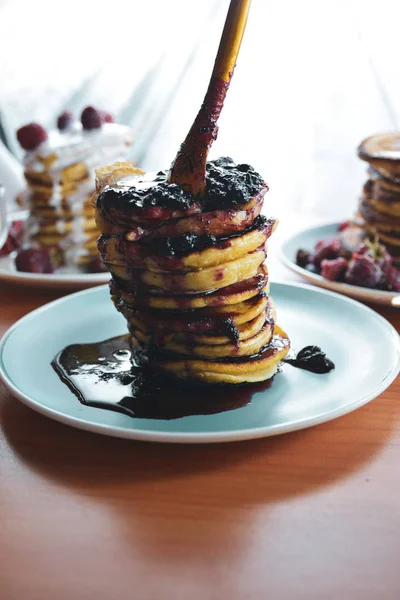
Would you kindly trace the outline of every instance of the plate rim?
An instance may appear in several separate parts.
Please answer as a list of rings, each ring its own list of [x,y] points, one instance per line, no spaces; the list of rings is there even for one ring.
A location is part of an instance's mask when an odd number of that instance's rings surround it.
[[[292,260],[288,256],[285,252],[286,245],[290,243],[297,237],[304,234],[310,233],[318,229],[326,227],[337,227],[344,221],[327,221],[311,226],[302,229],[286,237],[281,244],[278,251],[279,257],[281,261],[284,265],[307,281],[312,282],[319,287],[323,288],[334,293],[344,294],[353,298],[359,298],[363,297],[364,301],[368,301],[393,306],[392,301],[396,298],[400,298],[400,293],[381,290],[375,290],[368,288],[353,285],[341,282],[333,282],[326,279],[318,274],[309,272],[305,269],[299,266]]]
[[[400,371],[400,335],[388,320],[372,309],[353,299],[332,291],[305,284],[280,281],[273,281],[271,285],[277,285],[289,288],[296,288],[305,289],[315,294],[330,295],[339,299],[346,304],[355,304],[359,310],[369,313],[386,327],[393,338],[394,346],[397,352],[397,363],[394,369],[376,386],[374,390],[356,401],[327,413],[314,417],[308,417],[296,422],[292,421],[284,424],[243,429],[233,432],[228,431],[220,432],[185,432],[173,433],[148,430],[136,430],[131,428],[117,427],[99,423],[90,423],[82,419],[61,413],[53,408],[45,406],[33,398],[21,391],[8,374],[4,365],[3,356],[6,347],[7,341],[16,329],[23,326],[24,322],[34,318],[51,307],[69,301],[71,297],[95,293],[99,294],[108,289],[106,285],[79,291],[62,297],[47,303],[33,310],[22,317],[7,329],[0,340],[0,377],[8,391],[25,405],[39,413],[63,424],[94,433],[120,438],[141,441],[164,443],[217,443],[239,441],[275,436],[296,431],[324,423],[345,415],[363,406],[377,397],[393,383]]]
[[[1,268],[0,265],[0,280],[6,280],[16,282],[26,283],[27,281],[39,283],[69,284],[93,284],[97,282],[101,284],[107,283],[110,278],[110,273],[94,273],[70,274],[44,274],[15,272]]]

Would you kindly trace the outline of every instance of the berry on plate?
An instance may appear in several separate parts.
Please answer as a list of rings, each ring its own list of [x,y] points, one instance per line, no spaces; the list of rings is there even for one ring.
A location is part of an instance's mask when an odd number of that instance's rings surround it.
[[[321,265],[321,275],[325,278],[331,281],[340,281],[345,273],[348,266],[348,262],[346,258],[342,257],[338,257],[338,258],[330,260],[326,259],[322,260]]]
[[[341,244],[338,238],[332,238],[320,241],[316,244],[315,249],[313,256],[313,262],[315,266],[320,267],[322,260],[326,259],[330,260],[338,258],[341,254],[342,248]]]
[[[82,125],[84,130],[90,130],[97,129],[102,127],[103,123],[113,123],[113,117],[107,112],[97,109],[92,106],[88,106],[82,111],[81,118]]]
[[[370,288],[376,288],[380,283],[382,276],[382,271],[380,267],[370,255],[354,253],[353,257],[349,264],[348,268],[345,274],[345,281],[350,284]]]
[[[63,131],[69,128],[73,122],[74,121],[74,117],[72,113],[68,111],[65,111],[58,117],[57,122],[57,126],[60,131]]]
[[[21,247],[21,238],[23,222],[22,220],[17,220],[19,221],[14,221],[11,225],[9,229],[7,240],[3,246],[0,250],[0,257],[8,255],[15,250]]]
[[[29,248],[24,250],[20,250],[17,255],[15,260],[16,266],[18,271],[42,274],[50,274],[54,272],[54,268],[52,263],[50,251],[43,249],[39,249]]]
[[[296,264],[301,267],[305,268],[311,261],[311,253],[306,250],[302,249],[297,250],[296,259]]]
[[[48,136],[46,130],[39,124],[34,122],[17,129],[17,139],[22,148],[28,151],[31,151],[38,147],[41,143],[47,140]]]

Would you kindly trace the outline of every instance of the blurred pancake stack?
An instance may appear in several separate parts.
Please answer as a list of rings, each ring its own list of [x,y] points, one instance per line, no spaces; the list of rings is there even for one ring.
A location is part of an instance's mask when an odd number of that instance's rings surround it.
[[[58,119],[58,128],[48,132],[36,123],[32,123],[18,130],[17,135],[18,140],[26,152],[24,159],[24,173],[28,188],[20,196],[19,203],[29,210],[29,216],[24,225],[23,236],[23,244],[28,253],[35,249],[49,251],[58,266],[86,271],[95,271],[103,268],[98,258],[96,243],[98,232],[96,228],[92,198],[95,187],[95,168],[107,163],[120,160],[126,160],[128,148],[132,141],[132,131],[128,127],[114,123],[109,114],[88,106],[82,113],[80,122],[76,121],[71,113],[63,113]],[[23,262],[24,254],[22,252],[18,262]],[[28,266],[19,270],[30,270]]]
[[[234,384],[267,380],[272,378],[289,349],[289,341],[285,333],[276,326],[276,313],[269,291],[268,273],[265,263],[268,239],[275,229],[277,220],[260,215],[267,187],[259,174],[248,164],[235,164],[229,157],[207,162],[205,194],[195,197],[178,185],[169,181],[167,172],[145,173],[127,164],[117,164],[97,170],[96,222],[101,232],[98,245],[104,263],[112,275],[111,292],[114,304],[127,320],[132,348],[138,363],[178,378],[205,382]]]
[[[389,133],[376,135],[365,139],[358,148],[358,156],[369,164],[369,179],[364,185],[360,200],[356,223],[372,237],[377,235],[393,258],[393,262],[398,268],[400,264],[400,133]]]

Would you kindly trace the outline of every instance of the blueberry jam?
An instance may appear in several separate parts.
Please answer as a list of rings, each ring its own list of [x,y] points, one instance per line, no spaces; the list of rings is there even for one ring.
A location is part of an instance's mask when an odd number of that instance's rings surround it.
[[[285,358],[284,362],[301,369],[309,371],[318,374],[325,374],[330,372],[335,368],[334,364],[318,346],[309,345],[305,347],[296,354],[295,358]]]
[[[251,226],[244,230],[236,233],[225,236],[205,235],[200,236],[193,233],[189,233],[178,236],[155,239],[150,241],[151,250],[155,255],[179,258],[184,257],[193,252],[199,252],[211,247],[218,249],[230,246],[231,240],[257,230],[263,231],[264,230],[268,231],[272,229],[275,223],[275,219],[269,219],[263,215],[259,215]],[[148,244],[143,244],[144,250]]]
[[[76,344],[68,346],[55,357],[51,364],[58,375],[83,405],[119,412],[135,418],[158,419],[174,419],[192,415],[203,415],[214,414],[240,408],[249,404],[257,393],[262,392],[271,386],[273,379],[258,383],[234,385],[209,385],[175,380],[137,365],[134,360],[127,336],[120,336],[96,343],[86,344]],[[333,364],[316,346],[308,346],[299,352],[295,359],[284,360],[293,366],[317,373],[326,373],[335,368]],[[284,340],[278,336],[267,351],[271,353],[280,348]],[[256,361],[266,349],[250,358]],[[229,359],[239,361],[244,359]]]
[[[129,185],[129,179],[120,183],[122,184],[106,187],[97,198],[97,209],[108,211],[126,211],[133,214],[136,210],[150,209],[155,207],[171,210],[189,210],[196,201],[190,193],[185,191],[179,186],[173,183],[168,183],[167,179],[168,175],[167,171],[160,171],[154,175],[139,176],[135,181],[134,185]],[[206,170],[206,193],[200,200],[202,211],[224,209],[248,202],[253,197],[267,187],[259,174],[248,164],[235,164],[231,158],[223,157],[216,160],[208,162]]]
[[[67,347],[58,354],[52,362],[53,367],[61,379],[69,388],[82,404],[90,406],[119,412],[135,418],[160,419],[174,419],[192,415],[214,414],[243,407],[250,403],[255,394],[266,389],[272,384],[272,380],[254,384],[244,384],[233,386],[225,385],[209,386],[204,384],[180,382],[137,366],[133,363],[131,350],[126,335],[98,343],[88,344],[76,344]]]

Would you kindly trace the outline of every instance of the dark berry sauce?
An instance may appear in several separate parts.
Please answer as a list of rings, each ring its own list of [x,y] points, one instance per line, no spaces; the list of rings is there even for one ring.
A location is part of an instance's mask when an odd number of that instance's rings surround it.
[[[143,245],[145,247],[150,246],[153,253],[159,256],[164,256],[180,258],[184,257],[193,252],[199,252],[211,247],[218,249],[229,247],[231,244],[231,240],[257,230],[272,230],[276,219],[268,219],[267,217],[260,215],[255,220],[252,225],[245,230],[228,235],[219,237],[212,235],[207,235],[199,236],[193,233],[189,233],[178,236],[155,239],[150,242]]]
[[[297,353],[296,358],[285,358],[284,362],[298,368],[318,374],[325,374],[330,372],[336,368],[334,364],[318,346],[309,345],[305,347]]]
[[[243,407],[250,403],[255,394],[266,389],[272,384],[272,380],[255,384],[227,385],[210,385],[189,383],[174,380],[164,375],[156,373],[135,365],[132,360],[132,354],[126,335],[98,343],[70,345],[58,354],[52,362],[53,367],[61,379],[69,388],[82,404],[95,407],[119,412],[135,418],[160,419],[174,419],[192,415],[214,414]]]
[[[100,194],[97,199],[97,208],[106,212],[113,211],[124,211],[130,214],[134,213],[138,210],[149,209],[157,207],[169,210],[189,210],[195,201],[192,195],[178,185],[167,182],[168,172],[160,171],[153,175],[139,176],[133,185],[129,185],[129,179],[119,185],[107,186]],[[258,173],[248,164],[235,164],[231,158],[222,157],[216,160],[208,162],[206,170],[206,191],[200,202],[203,211],[209,210],[226,209],[236,205],[245,203],[267,187]]]
[[[120,336],[96,343],[70,345],[60,352],[51,363],[56,373],[83,405],[115,411],[137,418],[158,419],[174,419],[192,415],[201,415],[214,414],[244,407],[251,402],[255,394],[270,388],[273,378],[265,382],[234,385],[209,385],[176,380],[138,365],[134,360],[127,336]],[[317,373],[327,373],[335,367],[316,346],[308,346],[298,353],[296,359],[288,359],[284,361],[294,366]],[[228,359],[231,361],[256,360],[277,351],[286,340],[276,335],[271,345],[253,357]]]

